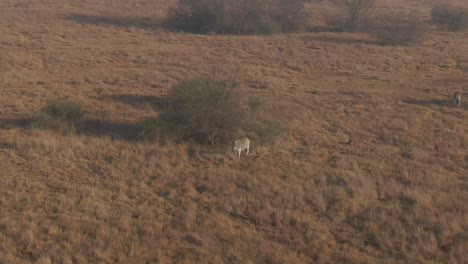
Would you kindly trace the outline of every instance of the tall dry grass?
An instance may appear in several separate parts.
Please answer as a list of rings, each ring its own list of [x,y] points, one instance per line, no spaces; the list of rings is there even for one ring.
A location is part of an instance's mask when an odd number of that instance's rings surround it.
[[[468,44],[465,34],[433,31],[419,47],[381,47],[363,34],[315,33],[266,36],[203,36],[169,32],[137,22],[152,15],[151,7],[167,8],[166,2],[128,1],[95,1],[85,5],[56,2],[24,1],[14,8],[0,9],[2,60],[0,72],[0,262],[5,263],[281,263],[418,263],[437,262],[462,263],[466,259],[467,137],[466,106],[452,108],[450,98],[452,90],[467,92],[467,77],[460,64]],[[260,118],[279,120],[284,131],[279,140],[263,145],[253,140],[250,155],[239,160],[226,144],[215,148],[184,143],[164,146],[155,142],[135,142],[125,137],[143,117],[158,115],[162,101],[179,81],[198,75],[238,76],[241,92],[247,97],[261,98]],[[80,102],[91,120],[88,133],[61,134],[47,129],[29,129],[23,124],[51,98],[66,98]],[[73,12],[93,19],[88,21],[69,18]],[[412,7],[429,11],[430,5],[419,2]],[[110,129],[119,136],[112,142]]]

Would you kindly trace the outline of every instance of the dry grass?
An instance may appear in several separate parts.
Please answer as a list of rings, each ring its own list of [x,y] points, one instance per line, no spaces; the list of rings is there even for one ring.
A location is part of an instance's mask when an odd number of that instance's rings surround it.
[[[412,47],[380,47],[366,35],[343,33],[311,33],[265,36],[204,36],[169,32],[157,25],[170,1],[109,1],[24,1],[0,3],[1,50],[0,71],[0,263],[372,263],[463,263],[467,260],[468,140],[468,104],[456,109],[449,98],[454,90],[468,91],[467,70],[462,65],[468,49],[468,34],[432,31],[422,44]],[[237,78],[246,98],[259,97],[262,102],[259,114],[266,120],[282,120],[282,140],[261,147],[253,142],[250,155],[239,160],[227,145],[212,148],[186,144],[162,146],[152,143],[127,140],[142,118],[159,114],[161,100],[168,95],[171,87],[182,80],[199,75]],[[27,128],[27,120],[51,98],[74,100],[84,107],[88,124],[77,133],[65,135],[48,130]],[[410,7],[430,16],[431,1],[411,1]],[[309,3],[310,10],[330,10],[326,3]],[[382,9],[394,9],[393,1],[386,1]]]

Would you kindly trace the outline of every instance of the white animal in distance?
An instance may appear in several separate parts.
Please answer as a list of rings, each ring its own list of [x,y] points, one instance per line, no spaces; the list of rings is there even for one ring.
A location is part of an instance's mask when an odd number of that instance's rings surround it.
[[[246,155],[250,154],[249,153],[250,144],[250,140],[246,137],[243,138],[235,141],[234,140],[233,147],[233,151],[238,153],[238,157],[240,158],[241,154],[242,151],[246,150]]]
[[[457,92],[456,91],[453,95],[453,99],[455,103],[455,105],[459,107],[460,105],[461,107],[461,101],[462,97],[461,93]]]

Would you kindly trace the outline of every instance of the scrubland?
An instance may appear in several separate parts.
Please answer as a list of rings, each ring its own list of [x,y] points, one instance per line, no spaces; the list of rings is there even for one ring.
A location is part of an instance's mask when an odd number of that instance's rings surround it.
[[[159,0],[40,1],[22,0],[0,2],[0,259],[0,263],[466,263],[468,248],[468,102],[457,108],[451,99],[453,92],[458,90],[468,95],[468,32],[449,32],[433,25],[421,44],[410,46],[379,46],[372,37],[362,33],[306,32],[265,35],[202,35],[171,31],[161,25],[171,1]],[[250,155],[237,158],[228,145],[205,146],[191,142],[164,144],[134,138],[142,119],[158,115],[169,92],[178,82],[198,76],[237,80],[240,95],[261,99],[260,113],[264,118],[279,120],[283,134],[268,144],[252,143]],[[31,129],[29,120],[49,99],[67,99],[80,104],[85,112],[84,120],[75,131],[65,133],[45,128]],[[417,11],[429,21],[432,1],[382,1],[379,6],[384,10],[405,9]],[[324,25],[325,15],[336,11],[328,1],[309,1],[310,23],[319,27]]]

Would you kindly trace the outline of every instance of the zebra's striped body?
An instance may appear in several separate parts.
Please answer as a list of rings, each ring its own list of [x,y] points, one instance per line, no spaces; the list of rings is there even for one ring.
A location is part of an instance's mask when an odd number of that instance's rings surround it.
[[[461,97],[462,97],[461,93],[457,92],[455,92],[453,96],[453,100],[455,101],[455,105],[459,107],[460,105],[461,107]]]
[[[244,137],[244,138],[234,141],[233,146],[233,151],[238,153],[239,158],[240,158],[241,152],[244,150],[246,150],[246,155],[250,154],[249,153],[250,141],[247,137]]]

